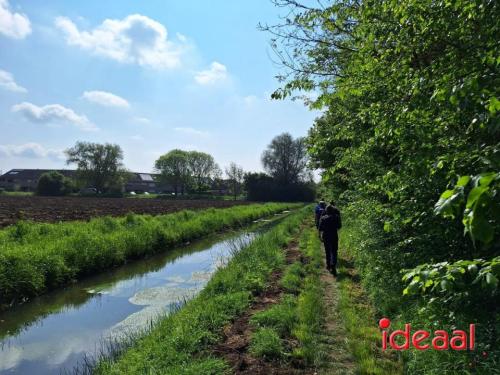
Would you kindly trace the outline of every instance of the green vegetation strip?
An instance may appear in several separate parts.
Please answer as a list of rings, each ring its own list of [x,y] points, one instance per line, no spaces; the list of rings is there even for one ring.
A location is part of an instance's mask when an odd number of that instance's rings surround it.
[[[202,211],[182,211],[178,213],[156,216],[130,214],[121,218],[102,217],[86,222],[71,222],[52,224],[21,222],[0,231],[0,307],[40,294],[48,290],[67,284],[80,277],[108,269],[126,262],[131,259],[144,257],[164,250],[170,247],[228,228],[238,227],[254,220],[290,208],[297,208],[298,204],[269,203],[218,209],[209,209]]]
[[[310,206],[288,217],[267,233],[255,239],[251,244],[235,254],[227,266],[217,271],[204,289],[197,297],[190,301],[179,311],[164,318],[146,335],[138,340],[125,350],[114,350],[114,358],[101,358],[96,367],[92,369],[93,373],[102,374],[221,374],[228,371],[227,364],[221,359],[212,357],[209,353],[210,346],[220,340],[223,327],[248,308],[253,296],[261,292],[264,288],[271,273],[285,264],[283,248],[291,239],[292,234],[297,231],[300,223],[306,215],[310,215]]]
[[[356,229],[349,225],[345,225],[342,231],[340,247],[340,253],[338,287],[339,295],[338,308],[347,332],[347,342],[349,350],[355,358],[359,374],[387,375],[403,373],[401,359],[393,352],[383,352],[381,348],[381,336],[375,311],[370,299],[362,286],[360,278],[354,267],[354,262],[350,240]]]
[[[286,268],[280,282],[284,292],[280,302],[266,310],[257,313],[251,319],[251,323],[255,328],[250,347],[250,351],[254,356],[269,360],[278,360],[285,363],[291,361],[300,362],[307,367],[319,367],[326,356],[324,350],[319,344],[323,327],[324,307],[323,294],[320,277],[322,268],[322,258],[319,239],[314,229],[307,229],[302,233],[299,244],[299,248],[304,262],[295,262]]]

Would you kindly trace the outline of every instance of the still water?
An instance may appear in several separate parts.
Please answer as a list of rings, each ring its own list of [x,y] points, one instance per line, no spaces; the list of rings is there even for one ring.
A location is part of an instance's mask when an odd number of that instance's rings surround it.
[[[257,224],[245,230],[220,236],[214,236],[142,261],[138,261],[85,280],[65,289],[45,295],[21,306],[0,313],[0,374],[58,374],[63,370],[70,370],[80,362],[86,354],[95,354],[105,340],[116,339],[146,328],[159,316],[178,306],[181,301],[191,298],[203,288],[215,270],[227,262],[232,252],[251,242],[253,238],[276,223],[276,219],[269,223]]]

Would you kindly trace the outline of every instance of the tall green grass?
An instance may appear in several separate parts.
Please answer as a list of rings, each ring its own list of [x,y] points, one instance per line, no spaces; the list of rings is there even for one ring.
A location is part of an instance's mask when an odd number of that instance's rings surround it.
[[[86,222],[69,222],[54,224],[35,223],[22,221],[12,226],[0,231],[0,307],[38,295],[46,291],[69,283],[83,276],[95,273],[125,263],[129,260],[148,256],[176,245],[228,228],[237,227],[263,216],[269,215],[299,205],[295,204],[268,203],[219,209],[212,208],[202,211],[183,211],[171,214],[156,216],[130,214],[121,218],[102,217]]]
[[[286,362],[292,359],[296,362],[298,361],[308,368],[318,368],[326,355],[323,347],[320,343],[320,337],[323,330],[324,304],[320,276],[322,268],[322,260],[318,237],[315,230],[309,228],[303,231],[299,242],[299,246],[304,263],[296,262],[285,268],[280,284],[285,291],[279,303],[263,311],[257,313],[249,320],[256,330],[252,338],[250,348],[251,353],[266,360],[279,360]],[[292,347],[291,342],[295,343]]]
[[[220,340],[223,327],[240,314],[249,306],[253,296],[263,289],[272,272],[285,264],[285,257],[282,248],[291,240],[291,234],[297,231],[300,223],[306,215],[310,215],[310,209],[306,208],[284,220],[270,231],[254,240],[251,244],[235,254],[226,267],[217,271],[202,292],[194,299],[190,301],[179,311],[161,320],[151,331],[116,358],[101,358],[91,372],[98,374],[224,374],[229,369],[222,359],[216,358],[208,354],[210,346]]]
[[[338,306],[347,334],[347,343],[350,351],[356,360],[358,374],[375,375],[395,375],[404,373],[401,358],[397,353],[381,350],[381,332],[378,327],[378,321],[382,316],[376,311],[371,299],[367,292],[357,271],[354,267],[354,262],[357,252],[356,245],[362,240],[366,240],[356,226],[351,225],[347,219],[341,231],[340,242],[340,252],[338,284],[339,297]]]
[[[300,248],[308,262],[304,265],[304,277],[302,289],[298,298],[297,309],[298,323],[293,332],[294,337],[298,339],[299,345],[294,351],[293,355],[303,360],[307,366],[317,368],[322,366],[322,362],[326,356],[324,347],[320,343],[321,339],[320,337],[324,329],[325,303],[323,297],[322,283],[320,277],[323,268],[322,255],[319,238],[315,229],[307,229],[301,239],[301,244]]]

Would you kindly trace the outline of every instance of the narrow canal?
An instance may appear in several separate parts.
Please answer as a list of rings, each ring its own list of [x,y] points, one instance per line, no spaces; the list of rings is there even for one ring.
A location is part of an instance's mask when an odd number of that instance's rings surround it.
[[[253,238],[270,229],[280,218],[276,217],[272,220],[264,220],[243,230],[222,235],[215,235],[188,245],[167,251],[163,254],[124,266],[85,280],[63,290],[59,290],[7,311],[0,313],[0,374],[56,374],[70,370],[79,364],[85,356],[95,354],[107,340],[118,340],[145,329],[159,316],[169,312],[184,300],[191,298],[203,288],[217,268],[225,264],[233,252],[251,242]]]

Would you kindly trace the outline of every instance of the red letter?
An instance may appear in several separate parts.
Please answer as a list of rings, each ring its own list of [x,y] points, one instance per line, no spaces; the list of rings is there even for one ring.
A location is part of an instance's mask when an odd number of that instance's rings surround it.
[[[438,331],[435,331],[436,336],[433,338],[432,343],[434,349],[439,350],[446,350],[449,348],[448,343],[448,334],[446,331],[440,330],[436,330]],[[442,345],[438,345],[438,341],[442,341],[443,343]]]
[[[475,324],[470,324],[469,331],[469,338],[470,342],[469,347],[470,350],[474,350],[475,344]]]
[[[428,332],[424,330],[418,330],[413,334],[412,339],[412,343],[414,347],[418,350],[425,350],[429,348],[429,344],[421,345],[420,344],[421,342],[430,336],[429,332]]]
[[[461,330],[454,330],[453,333],[455,336],[451,338],[450,343],[452,349],[457,350],[466,350],[467,348],[467,336],[465,332]],[[459,341],[461,342],[458,346],[457,342]]]
[[[381,318],[379,322],[379,327],[383,330],[389,328],[391,321],[387,318]],[[387,348],[387,333],[388,332],[384,331],[382,333],[382,346],[383,350],[386,350]]]
[[[410,324],[405,324],[405,329],[404,331],[400,330],[397,330],[393,332],[390,336],[390,344],[393,349],[400,350],[405,350],[409,349],[410,341],[410,331],[411,327]],[[395,337],[399,335],[405,337],[405,341],[403,345],[398,345],[395,341]]]

